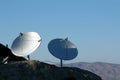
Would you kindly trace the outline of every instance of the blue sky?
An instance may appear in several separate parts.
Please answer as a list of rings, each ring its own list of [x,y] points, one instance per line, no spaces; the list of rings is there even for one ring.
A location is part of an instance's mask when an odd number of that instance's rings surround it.
[[[10,48],[13,41],[18,35],[21,32],[26,32],[33,31],[37,32],[41,35],[42,39],[42,43],[39,49],[33,54],[31,54],[31,58],[36,60],[40,60],[40,61],[57,63],[59,60],[52,56],[49,52],[47,48],[47,46],[50,40],[57,38],[64,38],[68,37],[70,41],[74,43],[77,47],[79,52],[78,56],[74,59],[70,61],[65,61],[66,63],[73,62],[99,62],[97,61],[116,63],[120,64],[120,59],[119,61],[120,53],[120,4],[119,6],[120,2],[119,0],[18,0],[0,0],[0,42],[4,44],[8,44]]]

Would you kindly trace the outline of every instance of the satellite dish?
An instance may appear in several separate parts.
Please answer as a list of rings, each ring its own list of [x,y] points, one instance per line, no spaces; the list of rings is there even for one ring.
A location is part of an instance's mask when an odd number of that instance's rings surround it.
[[[24,33],[20,33],[20,35],[14,40],[12,44],[11,49],[14,55],[19,56],[26,56],[30,54],[36,50],[39,46],[41,42],[41,38],[39,34],[35,32],[28,32]]]
[[[55,57],[60,59],[61,61],[61,67],[62,65],[62,60],[71,60],[75,58],[77,56],[78,52],[77,48],[76,47],[73,43],[68,40],[68,38],[64,39],[54,39],[50,41],[48,45],[48,49],[53,56],[55,56]]]

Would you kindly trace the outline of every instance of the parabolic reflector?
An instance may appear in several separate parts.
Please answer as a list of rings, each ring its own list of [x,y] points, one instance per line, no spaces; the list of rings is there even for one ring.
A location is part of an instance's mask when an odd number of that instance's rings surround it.
[[[28,32],[24,33],[20,33],[20,35],[14,40],[12,44],[11,49],[14,55],[19,56],[25,56],[30,54],[36,50],[39,46],[41,42],[41,37],[38,33],[34,32]]]
[[[78,51],[75,45],[67,39],[54,39],[50,41],[48,45],[48,49],[52,55],[62,60],[69,60],[73,59],[77,56],[78,52]]]

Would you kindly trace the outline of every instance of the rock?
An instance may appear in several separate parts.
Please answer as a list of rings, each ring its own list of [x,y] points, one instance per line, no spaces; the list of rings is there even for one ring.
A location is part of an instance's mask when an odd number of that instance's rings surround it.
[[[19,61],[13,62],[6,64],[1,64],[0,67],[0,80],[101,80],[101,78],[97,75],[88,71],[77,68],[71,67],[58,67],[54,65],[52,65],[38,61],[32,60],[30,61]]]

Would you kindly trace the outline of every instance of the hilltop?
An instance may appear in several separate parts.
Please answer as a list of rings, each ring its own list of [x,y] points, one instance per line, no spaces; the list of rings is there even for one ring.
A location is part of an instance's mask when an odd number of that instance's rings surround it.
[[[14,62],[16,61],[6,64],[0,64],[0,80],[101,80],[101,78],[97,75],[89,71],[77,68],[71,67],[56,67],[58,66],[48,64],[43,62],[32,60],[30,61],[18,61]]]

